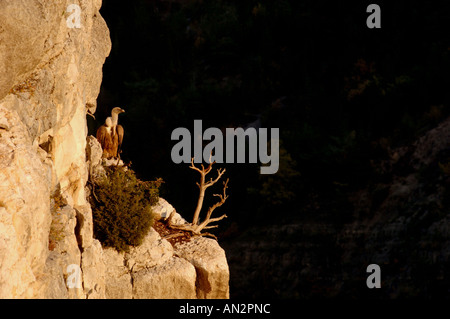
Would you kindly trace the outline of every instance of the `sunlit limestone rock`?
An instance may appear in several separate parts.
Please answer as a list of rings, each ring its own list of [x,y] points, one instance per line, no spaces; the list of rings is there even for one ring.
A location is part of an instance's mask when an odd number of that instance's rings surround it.
[[[196,271],[192,264],[181,258],[175,257],[171,257],[168,261],[161,265],[141,270],[132,274],[133,280],[133,297],[137,299],[155,298],[159,299],[163,298],[168,299],[196,299],[196,293],[195,285],[196,281]]]
[[[102,299],[106,298],[106,270],[107,266],[103,257],[103,250],[99,241],[97,240],[93,240],[92,244],[82,252],[81,266],[83,273],[83,285],[84,291],[86,298],[91,299]]]
[[[196,237],[185,243],[179,244],[175,246],[175,254],[180,257],[188,261],[195,267],[197,275],[196,284],[196,290],[197,298],[202,299],[225,299],[229,298],[229,269],[224,250],[219,245],[216,240],[203,237]]]
[[[67,263],[80,263],[80,248],[75,237],[75,225],[80,215],[89,210],[84,190],[88,175],[85,159],[86,133],[86,108],[94,112],[102,78],[102,66],[110,50],[109,30],[98,11],[102,1],[80,0],[82,29],[69,29],[66,22],[69,14],[65,13],[68,3],[62,0],[5,0],[0,3],[0,125],[0,298],[27,298],[66,297],[77,298],[84,297],[84,292],[73,292],[62,286],[66,275]],[[71,235],[58,241],[58,245],[68,245],[69,251],[58,253],[49,249],[49,235],[52,216],[51,197],[59,192],[67,208],[63,211],[71,216],[66,221],[67,230],[71,229]],[[90,245],[93,240],[83,233],[81,245]]]
[[[103,258],[104,262],[107,266],[105,270],[105,297],[109,299],[132,299],[132,284],[131,275],[129,270],[124,264],[124,252],[120,253],[112,248],[103,249]]]
[[[191,299],[196,298],[196,271],[192,264],[181,258],[175,257],[172,245],[163,239],[152,227],[141,245],[136,247],[131,247],[129,252],[125,253],[120,253],[111,248],[104,249],[104,262],[107,267],[105,273],[105,284],[106,298],[115,299],[121,299],[140,298],[147,299],[151,298],[155,299],[170,298],[187,298]]]
[[[154,213],[157,220],[161,219],[165,219],[169,218],[170,214],[175,210],[175,208],[163,198],[159,198],[159,200],[157,204],[152,207],[153,213]],[[181,225],[186,223],[186,220],[179,214],[175,211],[173,216],[172,217],[172,224],[177,225]]]
[[[48,169],[41,161],[37,152],[37,147],[33,145],[26,128],[15,112],[7,109],[0,104],[0,161],[0,298],[31,298],[35,296],[35,291],[39,289],[40,279],[45,272],[45,264],[48,254],[48,235],[51,223],[50,204],[50,173]]]
[[[49,242],[49,248],[53,251],[57,252],[58,254],[56,258],[59,258],[58,265],[56,270],[60,270],[62,277],[66,280],[69,275],[70,268],[67,267],[70,265],[80,265],[81,259],[81,254],[75,233],[75,229],[77,222],[75,209],[67,205],[57,210],[55,214],[54,214],[49,236],[51,240]],[[85,298],[82,289],[78,288],[69,289],[67,297],[76,299]]]
[[[86,157],[89,175],[91,180],[95,181],[107,176],[105,170],[102,165],[102,155],[103,151],[101,146],[97,139],[93,136],[87,136],[86,153]]]
[[[136,247],[131,248],[129,252],[125,254],[125,262],[130,271],[136,272],[142,269],[149,268],[161,265],[170,260],[173,255],[173,249],[171,244],[166,240],[161,238],[159,234],[151,227],[149,232],[145,238],[142,244]]]

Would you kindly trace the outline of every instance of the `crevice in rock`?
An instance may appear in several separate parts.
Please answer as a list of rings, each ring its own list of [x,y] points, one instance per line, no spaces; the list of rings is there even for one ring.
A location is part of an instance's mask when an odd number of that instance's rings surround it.
[[[76,217],[77,222],[74,230],[78,246],[79,249],[82,254],[84,250],[82,243],[83,243],[82,239],[81,230],[84,223],[84,217],[75,207]]]
[[[195,269],[196,273],[196,280],[195,284],[196,288],[196,294],[198,299],[205,299],[207,294],[212,290],[210,283],[208,279],[208,275],[207,272],[200,268],[193,265]]]

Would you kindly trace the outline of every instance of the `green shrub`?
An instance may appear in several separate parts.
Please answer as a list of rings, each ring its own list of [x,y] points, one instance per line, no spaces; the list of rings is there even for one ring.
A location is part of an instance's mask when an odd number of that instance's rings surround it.
[[[94,236],[101,242],[104,247],[112,247],[119,251],[128,251],[130,246],[139,246],[152,225],[154,220],[151,206],[157,203],[159,196],[159,188],[162,182],[162,178],[151,182],[143,182],[136,177],[134,172],[130,169],[125,170],[120,167],[106,167],[107,177],[95,183],[91,202],[93,214],[94,232]]]

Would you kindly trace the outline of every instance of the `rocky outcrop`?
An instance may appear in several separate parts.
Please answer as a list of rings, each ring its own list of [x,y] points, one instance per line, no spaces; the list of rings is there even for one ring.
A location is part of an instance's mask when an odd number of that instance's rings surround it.
[[[203,299],[220,299],[229,298],[229,288],[228,284],[229,280],[229,273],[228,266],[224,251],[215,240],[202,237],[196,237],[190,241],[175,245],[175,251],[176,255],[188,261],[194,266],[197,273],[196,293],[198,298]]]
[[[163,265],[146,270],[142,270],[133,274],[133,298],[155,298],[178,299],[192,299],[196,298],[195,287],[196,275],[194,267],[190,263],[183,259],[173,257]]]
[[[120,253],[111,248],[104,249],[104,261],[108,266],[105,279],[106,298],[159,298],[182,299],[222,299],[229,298],[229,272],[225,253],[215,240],[199,237],[178,246],[173,247],[168,241],[162,238],[152,227],[140,246],[131,248],[128,253]],[[157,209],[172,206],[161,197],[159,203],[154,208],[156,215],[165,214]]]
[[[0,3],[0,118],[0,298],[197,298],[198,284],[196,266],[178,255],[171,245],[152,230],[142,246],[134,248],[125,255],[102,247],[93,236],[92,210],[87,200],[87,182],[90,175],[104,173],[101,163],[101,148],[95,138],[87,137],[86,112],[94,113],[102,78],[102,66],[111,48],[108,28],[100,14],[101,0],[5,0]],[[73,3],[79,7],[81,28],[75,28],[68,22],[78,11],[68,10]],[[167,211],[171,205],[160,201]],[[226,294],[215,294],[214,297],[226,297]]]

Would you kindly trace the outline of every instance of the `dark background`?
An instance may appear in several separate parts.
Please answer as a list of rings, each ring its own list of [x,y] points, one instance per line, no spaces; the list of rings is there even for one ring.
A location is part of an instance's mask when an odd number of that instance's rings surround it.
[[[384,201],[396,176],[411,173],[408,165],[385,170],[374,164],[389,160],[396,148],[410,145],[449,115],[450,68],[449,11],[448,1],[375,1],[381,8],[381,29],[368,29],[366,25],[368,1],[230,0],[192,0],[180,1],[136,0],[132,1],[104,0],[101,12],[111,31],[112,50],[103,68],[104,76],[96,115],[98,122],[88,118],[91,135],[114,107],[119,106],[127,110],[118,121],[126,128],[122,157],[145,181],[161,177],[166,181],[160,192],[186,219],[191,219],[197,200],[197,174],[186,164],[173,164],[169,153],[176,143],[169,138],[176,127],[185,127],[192,131],[194,118],[203,120],[203,128],[216,127],[220,128],[244,126],[260,117],[263,127],[280,129],[280,169],[276,175],[259,175],[260,164],[216,164],[217,168],[226,166],[230,198],[215,214],[228,213],[216,232],[229,260],[231,297],[253,297],[302,298],[325,297],[375,298],[448,296],[448,274],[438,275],[435,268],[446,269],[447,257],[437,267],[435,262],[411,260],[406,257],[410,245],[406,237],[395,247],[389,246],[389,258],[385,267],[390,271],[389,289],[369,293],[365,285],[365,266],[376,261],[353,259],[354,246],[363,245],[366,253],[376,246],[367,244],[368,236],[351,238],[352,245],[342,244],[342,231],[347,226],[390,213],[377,207],[363,217],[355,206],[355,194],[364,189],[370,204]],[[438,220],[446,217],[449,205],[444,199],[448,194],[442,191]],[[402,267],[408,271],[411,278],[404,286],[395,281]],[[446,174],[433,172],[425,177],[433,185]],[[394,203],[398,216],[410,213]],[[441,154],[439,164],[450,161],[448,154]],[[219,183],[209,194],[221,191]],[[207,194],[206,206],[215,199]],[[398,259],[403,267],[393,266]],[[432,188],[426,195],[437,193]]]

